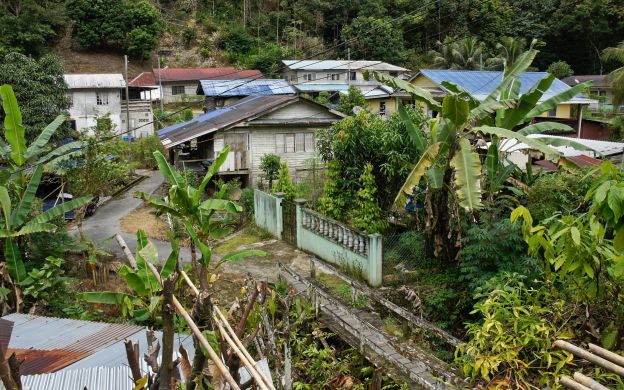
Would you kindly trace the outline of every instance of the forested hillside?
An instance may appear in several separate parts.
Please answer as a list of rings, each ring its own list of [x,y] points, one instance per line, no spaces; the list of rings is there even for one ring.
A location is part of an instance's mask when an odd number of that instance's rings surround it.
[[[188,66],[232,64],[236,66],[258,68],[270,74],[282,58],[346,58],[350,50],[351,59],[383,60],[413,68],[434,65],[436,54],[443,57],[445,49],[452,46],[475,67],[485,67],[489,58],[510,47],[499,47],[504,37],[524,38],[526,47],[535,38],[541,52],[534,65],[543,70],[556,61],[565,61],[575,74],[608,72],[617,66],[600,60],[600,54],[604,48],[616,45],[624,39],[624,2],[617,0],[284,0],[240,0],[223,2],[198,0],[6,0],[0,3],[0,55],[14,50],[37,57],[51,51],[57,53],[65,65],[86,53],[95,56],[129,54],[136,69],[150,67],[155,61],[155,52],[162,51],[168,65]],[[102,61],[103,67],[115,62]],[[475,37],[473,41],[463,40],[469,36]],[[82,58],[77,64],[88,62]]]

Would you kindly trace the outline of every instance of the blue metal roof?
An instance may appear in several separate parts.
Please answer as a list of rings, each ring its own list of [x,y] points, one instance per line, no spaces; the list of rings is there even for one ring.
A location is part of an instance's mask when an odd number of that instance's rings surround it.
[[[210,119],[218,116],[233,109],[238,103],[238,102],[230,106],[225,107],[210,111],[190,120],[185,122],[181,122],[167,127],[157,131],[157,135],[162,136],[172,131],[187,125],[195,123],[199,123],[204,122]]]
[[[232,96],[264,96],[271,95],[294,94],[294,90],[284,79],[258,79],[256,80],[200,80],[200,85],[197,92],[206,96],[221,96],[225,97]]]
[[[345,91],[349,89],[349,84],[318,83],[312,84],[310,83],[301,83],[293,86],[301,92],[318,92],[329,91],[333,92],[340,91]]]
[[[447,81],[456,84],[466,90],[477,99],[481,100],[487,97],[498,85],[501,81],[503,72],[499,71],[480,71],[458,70],[441,70],[423,69],[419,72],[445,90],[441,85],[442,81]],[[518,78],[521,85],[520,90],[521,94],[525,93],[542,79],[548,76],[548,72],[524,72]],[[541,101],[545,100],[553,96],[569,89],[570,87],[559,79],[555,79],[548,90],[543,94]],[[584,96],[579,94],[571,100],[587,100]]]

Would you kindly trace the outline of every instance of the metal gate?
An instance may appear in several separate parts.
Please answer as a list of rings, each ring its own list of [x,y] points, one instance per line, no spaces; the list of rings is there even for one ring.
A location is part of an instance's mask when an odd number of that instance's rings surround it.
[[[282,199],[282,217],[283,221],[282,232],[282,238],[287,242],[293,245],[297,246],[297,238],[296,215],[296,203],[290,200]]]

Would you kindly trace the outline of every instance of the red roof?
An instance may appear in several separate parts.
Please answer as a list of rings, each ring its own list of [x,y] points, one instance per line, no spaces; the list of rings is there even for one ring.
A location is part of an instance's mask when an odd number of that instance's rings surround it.
[[[232,67],[208,68],[171,68],[167,67],[161,69],[155,68],[150,72],[144,72],[129,82],[129,86],[137,87],[144,86],[152,86],[158,84],[159,76],[160,71],[160,80],[164,82],[173,81],[181,81],[218,80],[249,79],[263,78],[263,74],[257,70],[238,70]]]

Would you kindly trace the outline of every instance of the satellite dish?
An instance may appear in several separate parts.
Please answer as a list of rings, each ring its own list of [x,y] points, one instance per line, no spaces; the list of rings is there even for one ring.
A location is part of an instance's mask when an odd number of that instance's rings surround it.
[[[363,108],[359,106],[354,106],[352,110],[355,115],[356,115],[363,110]]]

